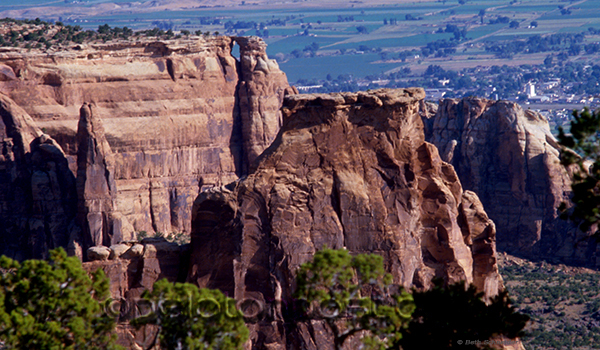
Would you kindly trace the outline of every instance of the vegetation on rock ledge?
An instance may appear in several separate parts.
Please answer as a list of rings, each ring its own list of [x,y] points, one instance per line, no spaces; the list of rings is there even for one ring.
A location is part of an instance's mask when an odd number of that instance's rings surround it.
[[[184,35],[189,35],[190,31],[183,31],[177,35],[171,30],[164,30],[157,28],[141,31],[134,31],[127,27],[110,27],[108,24],[100,25],[97,30],[85,30],[80,26],[65,25],[61,22],[51,23],[39,20],[39,18],[34,20],[17,20],[9,18],[0,19],[0,47],[19,47],[29,49],[40,49],[44,50],[76,44],[93,43],[102,43],[115,40],[138,40],[144,37],[152,37],[158,39],[165,39],[180,38]],[[196,31],[195,35],[199,35],[209,36],[210,32]],[[219,35],[216,31],[215,35]]]
[[[436,280],[433,287],[426,291],[413,291],[412,295],[401,289],[397,293],[391,292],[391,276],[385,273],[383,266],[383,258],[375,254],[363,254],[352,256],[345,250],[324,249],[315,253],[313,261],[303,264],[298,272],[296,297],[305,302],[306,318],[322,320],[329,326],[333,334],[336,349],[342,349],[347,339],[362,332],[365,346],[383,349],[439,349],[455,347],[463,349],[480,349],[525,335],[523,331],[530,317],[516,311],[508,297],[508,291],[503,291],[486,303],[483,293],[478,292],[474,286],[467,287],[462,283],[445,286],[442,280]],[[480,341],[467,344],[468,340]]]
[[[386,273],[383,267],[383,258],[375,254],[363,254],[352,256],[345,250],[324,249],[315,253],[313,260],[302,265],[298,273],[296,297],[306,302],[305,309],[307,318],[324,320],[332,331],[336,349],[343,349],[347,339],[366,331],[368,335],[363,336],[364,343],[380,349],[395,346],[402,336],[401,330],[407,326],[415,306],[411,295],[403,290],[396,293],[390,293],[392,276]]]

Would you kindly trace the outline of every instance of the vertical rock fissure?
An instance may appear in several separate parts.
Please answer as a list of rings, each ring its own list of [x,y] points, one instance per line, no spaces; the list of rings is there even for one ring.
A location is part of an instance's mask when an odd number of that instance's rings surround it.
[[[167,71],[169,75],[173,81],[176,81],[176,79],[174,65],[173,60],[169,58],[166,61],[166,65]]]
[[[232,132],[230,140],[230,149],[234,159],[235,174],[239,177],[241,177],[247,174],[248,169],[247,162],[247,152],[244,143],[243,128],[241,114],[241,100],[240,91],[244,86],[243,82],[240,61],[236,60],[236,67],[238,80],[236,84],[234,98],[233,120],[232,127]]]
[[[153,195],[153,188],[151,178],[148,183],[149,195],[149,208],[151,223],[153,229],[155,233],[159,232],[157,220],[157,216],[154,209],[154,202],[156,199]]]
[[[179,229],[179,221],[178,212],[177,197],[178,199],[177,191],[177,187],[173,188],[169,187],[167,192],[169,196],[169,216],[170,220],[169,221],[172,228],[176,228]],[[201,190],[200,186],[198,190]]]
[[[347,231],[345,227],[342,215],[341,204],[341,195],[339,191],[340,181],[336,172],[333,172],[333,182],[331,196],[331,204],[336,215],[339,221],[343,231],[342,233],[343,241],[343,246],[346,247],[346,235]]]

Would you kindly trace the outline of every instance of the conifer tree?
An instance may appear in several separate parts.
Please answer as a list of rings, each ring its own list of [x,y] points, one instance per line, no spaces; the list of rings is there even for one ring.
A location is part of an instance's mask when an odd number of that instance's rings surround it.
[[[153,290],[144,292],[142,297],[151,303],[153,312],[146,316],[135,319],[131,322],[135,326],[153,324],[159,327],[158,337],[150,346],[158,344],[165,349],[205,350],[236,350],[241,349],[249,336],[249,330],[245,325],[242,313],[236,307],[235,300],[225,296],[221,291],[197,287],[189,283],[172,283],[165,279],[163,279],[154,283]]]
[[[411,295],[401,289],[397,292],[391,292],[392,275],[386,273],[383,266],[383,258],[375,254],[363,254],[352,256],[345,250],[324,249],[315,253],[313,260],[302,265],[297,275],[297,290],[294,297],[304,302],[305,315],[309,318],[323,320],[332,331],[335,348],[339,350],[344,348],[346,341],[353,336],[360,335],[365,345],[371,348],[386,348],[397,342],[402,336],[401,330],[408,324],[415,306]]]
[[[21,263],[4,256],[0,257],[0,342],[4,342],[4,346],[10,349],[68,350],[83,349],[116,349],[115,336],[111,333],[115,325],[115,320],[106,314],[101,302],[109,297],[109,280],[100,268],[90,277],[76,257],[69,257],[61,247],[50,252],[50,261],[40,260],[27,260]]]

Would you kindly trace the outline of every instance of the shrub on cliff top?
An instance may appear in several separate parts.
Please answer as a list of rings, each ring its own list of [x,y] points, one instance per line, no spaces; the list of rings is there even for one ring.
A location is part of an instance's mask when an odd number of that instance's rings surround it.
[[[28,260],[20,263],[4,256],[0,257],[0,340],[8,349],[50,349],[54,350],[71,349],[115,349],[114,338],[111,334],[115,324],[115,320],[107,316],[100,302],[109,296],[109,282],[103,271],[99,269],[90,277],[76,257],[69,257],[61,247],[50,252],[50,261],[38,260]]]

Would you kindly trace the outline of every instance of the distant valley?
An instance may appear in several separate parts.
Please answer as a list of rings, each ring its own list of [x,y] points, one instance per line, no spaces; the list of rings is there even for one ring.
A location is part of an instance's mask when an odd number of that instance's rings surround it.
[[[96,29],[104,24],[136,30],[157,28],[166,33],[216,33],[231,35],[254,35],[262,37],[268,45],[268,56],[275,58],[292,83],[302,92],[356,91],[385,87],[401,87],[418,86],[426,88],[428,99],[436,100],[442,97],[480,96],[495,99],[507,99],[541,110],[554,127],[567,124],[571,109],[597,105],[600,87],[600,0],[569,1],[547,0],[541,1],[424,1],[414,2],[368,1],[293,1],[200,1],[190,0],[168,1],[70,1],[65,1],[5,2],[0,6],[0,16],[59,21],[83,30]]]

